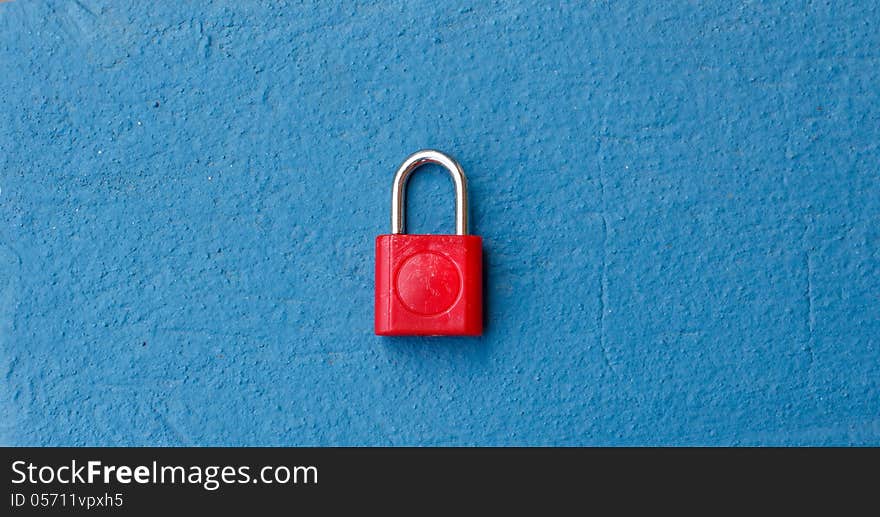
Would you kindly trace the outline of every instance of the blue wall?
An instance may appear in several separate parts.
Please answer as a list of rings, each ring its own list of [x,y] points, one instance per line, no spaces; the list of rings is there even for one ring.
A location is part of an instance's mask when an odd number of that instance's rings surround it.
[[[532,2],[379,2],[276,5],[272,2],[81,2],[13,2],[0,7],[0,442],[33,445],[838,444],[880,444],[880,11],[874,2],[595,2],[539,7]],[[470,177],[472,230],[485,238],[488,328],[482,339],[381,339],[372,334],[374,237],[388,231],[390,183],[405,155],[430,145],[458,157]],[[410,188],[411,231],[450,232],[453,224],[451,184],[441,170],[417,173]]]

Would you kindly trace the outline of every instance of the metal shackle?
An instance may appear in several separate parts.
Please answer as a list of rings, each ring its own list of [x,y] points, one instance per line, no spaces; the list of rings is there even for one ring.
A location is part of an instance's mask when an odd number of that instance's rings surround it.
[[[444,167],[449,173],[454,184],[456,200],[455,209],[455,219],[456,235],[468,235],[467,181],[465,174],[460,164],[453,158],[439,151],[433,150],[420,150],[407,158],[396,172],[393,184],[392,191],[391,234],[401,234],[405,232],[405,203],[406,185],[411,174],[420,167],[427,164],[435,164]]]

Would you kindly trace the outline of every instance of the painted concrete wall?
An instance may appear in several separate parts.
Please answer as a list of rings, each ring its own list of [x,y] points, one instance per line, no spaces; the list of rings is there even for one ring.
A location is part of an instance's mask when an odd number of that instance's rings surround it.
[[[63,2],[16,1],[0,4],[0,435],[5,444],[61,445],[712,444],[880,444],[880,12],[875,2],[567,2],[539,7],[533,2],[195,2]],[[424,146],[447,150],[461,161],[470,178],[472,230],[485,238],[487,331],[481,339],[379,339],[372,334],[373,238],[388,231],[390,183],[403,157]],[[453,190],[441,170],[417,173],[409,189],[412,231],[450,232]]]

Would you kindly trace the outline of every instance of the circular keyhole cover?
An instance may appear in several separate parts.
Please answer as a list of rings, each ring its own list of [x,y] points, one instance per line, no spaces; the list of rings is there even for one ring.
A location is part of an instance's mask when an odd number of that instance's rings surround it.
[[[396,278],[396,291],[401,302],[412,312],[423,315],[436,315],[446,311],[452,307],[457,300],[461,287],[460,275],[457,266],[449,259],[441,254],[430,252],[423,252],[410,257],[399,267]]]

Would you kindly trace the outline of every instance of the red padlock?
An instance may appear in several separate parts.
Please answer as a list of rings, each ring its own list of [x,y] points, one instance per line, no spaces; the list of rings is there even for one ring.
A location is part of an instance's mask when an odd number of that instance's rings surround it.
[[[417,335],[451,336],[455,335],[476,336],[482,334],[482,238],[468,234],[466,177],[460,165],[451,157],[435,150],[422,150],[408,157],[398,170],[394,178],[392,194],[392,234],[378,236],[376,243],[375,334],[388,336]],[[428,163],[440,165],[452,175],[456,196],[456,235],[405,235],[405,192],[407,181],[413,171]]]

